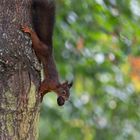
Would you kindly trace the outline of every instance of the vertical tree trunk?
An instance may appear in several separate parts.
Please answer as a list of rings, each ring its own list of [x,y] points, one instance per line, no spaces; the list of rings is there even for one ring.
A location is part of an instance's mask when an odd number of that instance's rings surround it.
[[[40,80],[40,76],[39,72],[40,66],[31,47],[30,37],[24,35],[20,30],[20,25],[30,25],[30,10],[31,0],[0,0],[0,140],[37,140],[38,134],[38,125],[40,104],[39,95],[38,96],[37,91],[39,84]]]

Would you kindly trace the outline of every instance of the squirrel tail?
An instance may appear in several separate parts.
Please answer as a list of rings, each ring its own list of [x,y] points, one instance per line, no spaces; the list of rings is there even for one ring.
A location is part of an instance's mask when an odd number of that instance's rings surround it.
[[[53,43],[52,45],[53,30],[55,19],[55,4],[54,0],[32,0],[31,13],[32,11],[32,18],[33,28],[37,34],[40,40],[44,43],[50,47],[52,47]]]

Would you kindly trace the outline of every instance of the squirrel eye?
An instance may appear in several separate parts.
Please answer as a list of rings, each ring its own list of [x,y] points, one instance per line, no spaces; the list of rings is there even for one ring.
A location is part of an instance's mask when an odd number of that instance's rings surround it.
[[[62,94],[64,94],[65,96],[66,92],[65,89],[64,91],[63,89]]]

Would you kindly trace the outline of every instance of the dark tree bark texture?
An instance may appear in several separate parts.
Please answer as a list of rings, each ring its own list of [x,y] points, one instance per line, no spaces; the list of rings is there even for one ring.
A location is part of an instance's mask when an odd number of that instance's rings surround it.
[[[33,51],[31,47],[31,42],[29,37],[20,31],[20,25],[31,25],[30,22],[31,18],[30,17],[30,10],[31,0],[0,0],[0,140],[37,140],[38,134],[38,127],[40,103],[39,96],[37,92],[39,86],[40,78],[40,66]]]

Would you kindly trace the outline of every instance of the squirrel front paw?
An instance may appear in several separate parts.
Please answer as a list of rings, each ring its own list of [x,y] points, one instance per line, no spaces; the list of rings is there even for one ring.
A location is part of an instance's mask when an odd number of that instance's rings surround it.
[[[21,30],[25,33],[27,33],[31,34],[31,29],[27,26],[21,26]]]

